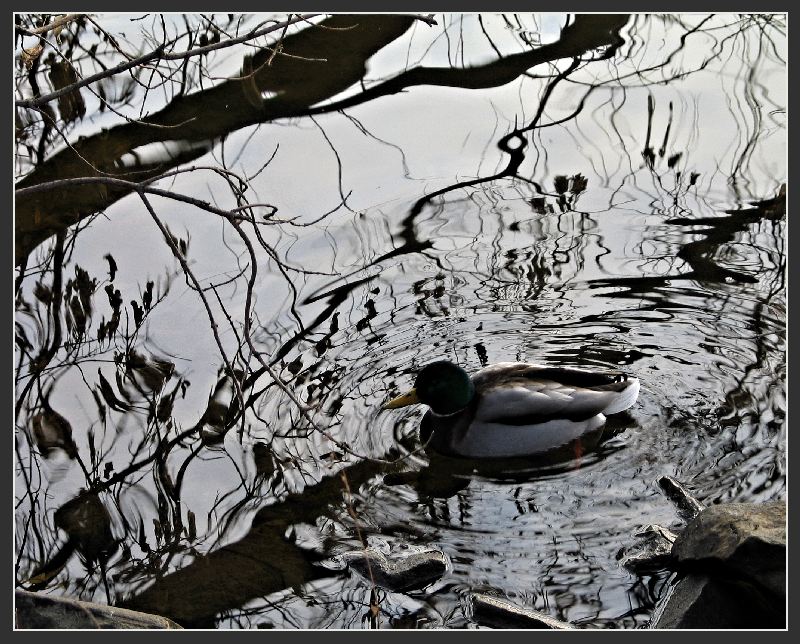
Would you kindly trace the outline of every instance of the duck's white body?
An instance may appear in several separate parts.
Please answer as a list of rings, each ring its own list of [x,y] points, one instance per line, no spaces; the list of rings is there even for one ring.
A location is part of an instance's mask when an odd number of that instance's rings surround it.
[[[429,410],[422,423],[423,440],[429,440],[432,447],[442,453],[473,458],[492,457],[510,457],[538,454],[560,447],[603,426],[607,415],[620,412],[634,405],[639,393],[639,380],[619,374],[605,374],[579,369],[523,363],[498,363],[480,370],[471,377],[476,393],[475,397],[468,407],[454,414],[441,415]]]

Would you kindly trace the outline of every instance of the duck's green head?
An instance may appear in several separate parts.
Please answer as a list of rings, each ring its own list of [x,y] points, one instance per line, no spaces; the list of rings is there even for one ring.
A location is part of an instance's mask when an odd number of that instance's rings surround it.
[[[397,408],[416,403],[422,403],[427,405],[436,413],[442,415],[453,414],[467,407],[475,395],[475,389],[471,379],[465,370],[457,365],[447,361],[439,361],[427,365],[420,370],[417,376],[414,389],[405,394],[390,401],[384,405],[383,409]]]

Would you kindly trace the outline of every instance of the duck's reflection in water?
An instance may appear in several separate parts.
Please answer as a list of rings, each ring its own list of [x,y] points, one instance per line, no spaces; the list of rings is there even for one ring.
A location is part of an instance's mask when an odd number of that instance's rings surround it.
[[[609,439],[636,425],[635,421],[629,413],[623,412],[608,419],[605,425],[557,448],[525,457],[472,459],[444,456],[427,447],[426,452],[429,461],[421,469],[388,474],[384,478],[384,483],[389,486],[408,485],[414,489],[420,499],[449,498],[468,487],[473,480],[480,479],[519,484],[527,481],[556,477],[570,471],[591,466],[613,453],[625,448],[623,443],[609,442]]]

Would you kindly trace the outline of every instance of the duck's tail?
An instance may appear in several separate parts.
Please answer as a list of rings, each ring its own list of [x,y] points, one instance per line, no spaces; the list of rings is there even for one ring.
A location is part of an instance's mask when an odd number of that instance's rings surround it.
[[[626,386],[618,393],[607,407],[602,410],[602,413],[608,415],[618,413],[627,409],[635,403],[638,397],[640,385],[638,379],[629,377],[625,382]]]

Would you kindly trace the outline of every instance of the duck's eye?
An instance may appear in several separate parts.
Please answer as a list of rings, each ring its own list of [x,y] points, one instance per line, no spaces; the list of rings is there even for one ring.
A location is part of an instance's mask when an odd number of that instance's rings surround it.
[[[626,374],[619,374],[614,378],[614,382],[623,382],[627,380],[628,378]]]

